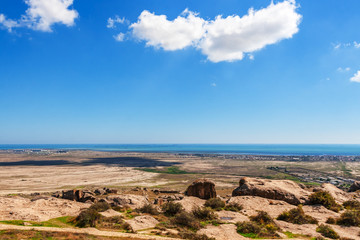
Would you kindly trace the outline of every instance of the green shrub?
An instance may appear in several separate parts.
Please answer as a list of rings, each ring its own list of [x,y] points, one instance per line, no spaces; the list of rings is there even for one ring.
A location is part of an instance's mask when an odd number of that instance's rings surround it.
[[[212,208],[213,209],[218,211],[225,207],[225,202],[223,201],[219,198],[212,198],[210,199],[209,199],[205,202],[205,206],[208,207]]]
[[[201,226],[199,220],[195,218],[196,217],[192,214],[183,211],[173,216],[175,217],[171,219],[171,221],[173,224],[188,228],[197,230],[200,229]]]
[[[332,217],[329,217],[326,221],[326,223],[331,224],[336,224],[336,219]]]
[[[193,209],[192,214],[197,218],[201,220],[212,220],[217,218],[216,214],[214,212],[211,208],[207,207],[201,207],[203,208],[197,207]]]
[[[92,209],[98,212],[103,212],[109,209],[110,209],[110,205],[106,202],[96,202],[98,203],[93,203],[95,204],[91,205],[89,209]]]
[[[327,225],[322,224],[315,230],[320,233],[325,237],[327,237],[333,239],[338,239],[340,238],[338,234],[329,226]]]
[[[351,200],[344,202],[343,205],[345,209],[354,210],[360,210],[360,202],[356,200]]]
[[[162,210],[166,216],[173,216],[183,211],[183,208],[181,204],[180,203],[168,202],[162,205]]]
[[[301,206],[297,206],[299,207],[292,209],[288,211],[285,211],[277,217],[277,220],[280,220],[296,224],[317,224],[318,222],[316,219],[310,216],[305,214]]]
[[[310,195],[309,199],[309,203],[312,205],[314,205],[318,204],[322,205],[326,208],[333,211],[338,212],[340,209],[341,211],[341,205],[337,204],[335,200],[331,195],[331,194],[325,191],[319,191]]]
[[[338,225],[349,226],[360,226],[360,211],[356,210],[346,210],[345,212],[341,214],[341,215],[336,221],[336,222]]]
[[[158,210],[154,206],[150,204],[147,204],[142,207],[134,210],[137,212],[143,213],[147,213],[153,215],[157,215],[159,214]]]
[[[260,225],[274,224],[274,222],[272,218],[267,212],[263,211],[259,211],[257,215],[253,216],[250,216],[250,220],[259,224]]]
[[[238,212],[242,210],[243,208],[244,207],[240,204],[236,203],[229,203],[231,204],[227,204],[224,208],[224,210],[229,211]]]
[[[89,209],[83,211],[75,218],[76,226],[81,227],[94,227],[96,226],[96,222],[100,219],[101,216],[96,210],[92,209],[89,208]]]
[[[259,234],[261,232],[262,228],[258,224],[254,222],[249,222],[249,221],[247,222],[240,222],[236,223],[238,233],[247,234]]]

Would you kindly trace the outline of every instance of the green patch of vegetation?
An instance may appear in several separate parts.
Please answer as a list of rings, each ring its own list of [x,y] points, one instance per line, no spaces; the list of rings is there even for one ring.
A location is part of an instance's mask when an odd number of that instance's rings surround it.
[[[338,212],[342,209],[342,206],[336,203],[335,199],[331,196],[331,194],[325,191],[319,191],[310,195],[309,199],[309,203],[312,205],[314,205],[318,204],[322,205],[326,208],[333,211]]]
[[[346,164],[345,162],[340,162],[338,163],[339,169],[344,173],[342,174],[346,177],[352,177],[351,170],[347,169]]]
[[[255,216],[251,216],[250,219],[252,221],[244,222],[239,222],[235,225],[237,225],[237,232],[243,236],[253,238],[270,238],[279,237],[277,233],[275,233],[281,229],[276,225],[276,224],[269,214],[263,211],[259,211],[257,215]]]
[[[203,234],[203,235],[198,234],[191,232],[187,231],[183,231],[178,235],[180,235],[182,239],[197,240],[215,240],[215,238],[210,238],[207,236]]]
[[[197,230],[201,228],[201,225],[199,220],[192,214],[182,211],[174,216],[171,220],[171,221],[173,224],[188,228],[193,230]]]
[[[341,214],[341,216],[337,219],[336,220],[336,224],[344,226],[360,226],[360,211],[356,210],[346,210],[345,212]]]
[[[310,216],[305,214],[302,208],[302,206],[298,206],[297,208],[292,209],[288,211],[285,211],[277,217],[277,220],[280,220],[296,224],[317,224],[318,222],[316,219]]]
[[[188,172],[180,169],[179,167],[175,166],[170,166],[172,167],[162,168],[164,169],[152,168],[137,168],[137,170],[139,170],[147,172],[157,173],[172,174],[196,174],[192,172]]]
[[[211,207],[210,208],[215,210],[218,211],[222,210],[225,206],[225,202],[223,201],[219,198],[211,198],[207,200],[204,205],[207,207]]]
[[[338,239],[340,238],[338,234],[329,226],[327,225],[321,224],[321,226],[320,224],[316,230],[316,231],[320,233],[325,237],[327,237],[333,239]]]
[[[96,210],[90,208],[83,211],[75,218],[76,226],[81,227],[96,227],[96,224],[98,220],[99,220],[101,216]]]
[[[98,212],[103,212],[111,208],[109,204],[106,202],[96,202],[98,203],[93,203],[95,204],[91,205],[89,209],[92,209]]]
[[[6,220],[4,221],[0,221],[0,223],[13,225],[24,226],[25,221],[21,220]]]
[[[304,181],[297,177],[293,176],[289,174],[283,173],[277,173],[277,174],[263,177],[269,179],[285,180],[289,180],[309,186],[319,186],[322,184],[315,182],[308,182]]]

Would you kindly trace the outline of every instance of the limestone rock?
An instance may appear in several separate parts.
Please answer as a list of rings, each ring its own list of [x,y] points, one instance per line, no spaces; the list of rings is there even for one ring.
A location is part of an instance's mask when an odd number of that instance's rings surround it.
[[[232,196],[246,196],[244,195],[253,196],[257,196],[269,199],[281,200],[293,205],[304,204],[307,200],[310,193],[299,186],[299,185],[292,181],[286,180],[272,180],[249,178],[242,178],[240,181],[239,187],[232,192]]]
[[[133,231],[137,231],[139,230],[153,228],[160,222],[151,216],[147,215],[142,215],[144,216],[138,216],[133,219],[125,221],[132,227]]]
[[[358,181],[357,181],[353,182],[353,183],[350,187],[349,192],[354,192],[358,190],[360,190],[360,182]]]
[[[194,181],[187,189],[185,193],[186,196],[192,196],[197,197],[202,199],[206,199],[215,198],[216,196],[215,184],[211,181],[206,179],[199,179],[195,181]]]

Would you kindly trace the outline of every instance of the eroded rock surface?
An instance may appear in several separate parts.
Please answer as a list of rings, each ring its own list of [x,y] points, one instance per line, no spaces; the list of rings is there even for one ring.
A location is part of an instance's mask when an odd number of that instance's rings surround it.
[[[207,179],[199,179],[195,181],[187,188],[187,189],[185,193],[186,196],[192,196],[197,197],[202,199],[206,199],[215,198],[216,196],[215,184],[211,181]]]
[[[242,196],[246,195],[253,196],[257,196],[269,199],[281,200],[293,205],[304,204],[307,200],[310,192],[303,189],[296,183],[292,181],[288,180],[273,180],[250,178],[242,178],[240,181],[239,187],[232,192],[232,196]]]

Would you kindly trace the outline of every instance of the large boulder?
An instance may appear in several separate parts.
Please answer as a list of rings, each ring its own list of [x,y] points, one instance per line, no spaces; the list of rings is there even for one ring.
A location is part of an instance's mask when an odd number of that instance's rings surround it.
[[[350,186],[349,191],[350,192],[354,192],[358,190],[360,190],[360,182],[358,181],[354,181],[352,185]]]
[[[77,190],[73,189],[75,190],[63,190],[62,193],[62,198],[65,199],[76,201],[80,201],[81,198],[82,200],[83,195],[83,191],[81,190]]]
[[[107,197],[106,198],[107,202],[111,204],[113,206],[125,207],[129,207],[133,209],[140,208],[147,204],[149,204],[148,198],[144,196],[128,194],[123,194],[125,195],[111,195]]]
[[[192,196],[197,197],[202,199],[206,199],[215,198],[216,196],[215,184],[211,181],[207,179],[199,179],[195,181],[187,188],[187,189],[185,193],[186,196]]]
[[[246,196],[244,195],[253,196],[257,196],[269,199],[281,200],[293,205],[303,204],[307,201],[309,194],[311,193],[303,189],[296,183],[292,181],[286,180],[270,180],[250,178],[242,178],[239,183],[239,187],[232,191],[232,196]]]

